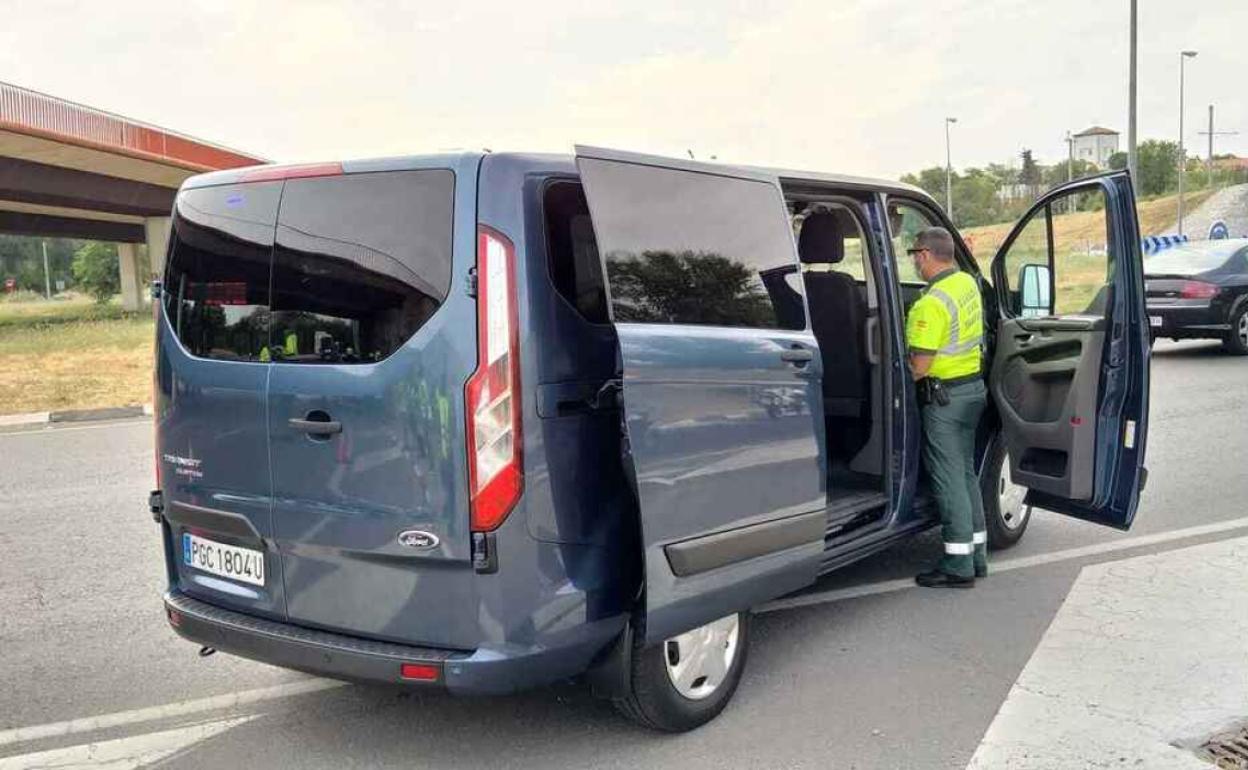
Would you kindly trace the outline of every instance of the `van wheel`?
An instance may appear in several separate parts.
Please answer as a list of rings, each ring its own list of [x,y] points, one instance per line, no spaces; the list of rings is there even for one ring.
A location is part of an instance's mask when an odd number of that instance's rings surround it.
[[[1003,549],[1014,545],[1023,537],[1031,518],[1032,507],[1023,503],[1027,488],[1013,482],[1010,476],[1010,468],[1007,449],[1002,435],[998,433],[993,439],[981,481],[981,490],[985,514],[988,545],[990,549]]]
[[[716,717],[725,707],[738,686],[747,657],[749,641],[749,613],[735,613],[652,646],[636,646],[632,654],[630,694],[614,701],[617,710],[636,723],[651,729],[667,732],[684,732],[699,727]]]

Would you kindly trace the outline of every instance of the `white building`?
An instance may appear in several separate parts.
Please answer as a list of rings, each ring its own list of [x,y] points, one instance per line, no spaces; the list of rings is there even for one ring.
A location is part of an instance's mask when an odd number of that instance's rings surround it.
[[[1073,145],[1072,152],[1075,159],[1089,162],[1101,169],[1108,167],[1109,157],[1118,152],[1119,142],[1119,133],[1105,127],[1093,126],[1072,136]]]

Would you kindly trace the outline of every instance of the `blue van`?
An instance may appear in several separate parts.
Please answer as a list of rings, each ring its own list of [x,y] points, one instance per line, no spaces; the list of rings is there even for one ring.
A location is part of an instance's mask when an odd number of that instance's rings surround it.
[[[178,193],[158,311],[155,382],[158,487],[150,504],[162,531],[168,581],[164,602],[171,627],[186,640],[241,656],[330,677],[476,694],[505,693],[581,674],[625,714],[657,730],[684,731],[715,717],[733,695],[746,661],[750,607],[811,585],[818,577],[931,527],[936,516],[920,465],[919,415],[904,346],[904,315],[923,288],[903,250],[918,229],[950,224],[933,199],[915,187],[888,181],[700,163],[578,146],[575,156],[473,153],[233,170],[192,177]],[[1137,221],[1129,178],[1117,172],[1074,182],[1043,195],[1005,242],[984,285],[994,405],[983,419],[977,449],[994,548],[1017,541],[1036,507],[1124,529],[1130,526],[1144,479],[1149,342]],[[1074,207],[1098,223],[1073,252],[1057,215]],[[978,278],[981,269],[960,239],[958,262]]]

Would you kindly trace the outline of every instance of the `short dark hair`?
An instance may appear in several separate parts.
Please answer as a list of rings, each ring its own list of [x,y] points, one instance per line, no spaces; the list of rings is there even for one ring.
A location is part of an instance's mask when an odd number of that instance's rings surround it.
[[[947,229],[939,226],[933,226],[919,232],[915,241],[916,247],[928,249],[939,262],[953,262],[955,249],[953,237]]]

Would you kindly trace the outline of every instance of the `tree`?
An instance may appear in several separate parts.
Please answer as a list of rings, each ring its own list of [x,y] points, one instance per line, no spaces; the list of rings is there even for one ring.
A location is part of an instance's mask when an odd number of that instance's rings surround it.
[[[1029,187],[1030,196],[1034,198],[1039,193],[1038,189],[1042,182],[1042,174],[1039,165],[1035,162],[1031,149],[1024,149],[1021,153],[1022,166],[1019,173],[1019,183]]]
[[[111,244],[92,242],[79,249],[75,254],[73,260],[73,273],[78,286],[93,296],[97,303],[103,304],[120,291],[119,257],[116,247]]]
[[[1138,178],[1136,182],[1141,195],[1160,195],[1177,187],[1177,177],[1179,158],[1178,145],[1174,142],[1149,139],[1138,144]]]
[[[1108,158],[1108,167],[1112,170],[1119,170],[1126,169],[1128,165],[1129,157],[1126,152],[1115,152]]]

